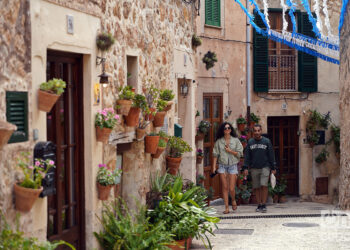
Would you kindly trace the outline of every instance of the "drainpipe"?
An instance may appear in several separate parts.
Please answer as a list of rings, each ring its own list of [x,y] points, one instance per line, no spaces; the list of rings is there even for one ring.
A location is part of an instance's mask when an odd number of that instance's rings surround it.
[[[250,45],[250,25],[248,15],[246,15],[246,75],[246,81],[247,101],[247,113],[248,125],[250,121],[250,116],[251,96],[251,64]],[[249,12],[249,4],[248,0],[246,0],[246,7]]]

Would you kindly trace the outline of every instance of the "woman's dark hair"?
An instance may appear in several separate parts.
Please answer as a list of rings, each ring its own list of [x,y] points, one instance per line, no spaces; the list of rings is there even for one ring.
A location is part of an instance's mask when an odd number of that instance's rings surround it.
[[[231,129],[230,135],[233,137],[237,137],[236,131],[235,130],[229,122],[223,122],[218,129],[216,135],[216,140],[220,139],[220,138],[224,137],[224,129],[226,125],[229,125]]]

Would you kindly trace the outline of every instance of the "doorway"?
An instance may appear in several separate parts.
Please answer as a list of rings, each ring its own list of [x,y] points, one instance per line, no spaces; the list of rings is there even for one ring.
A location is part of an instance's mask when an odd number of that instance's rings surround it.
[[[222,191],[220,179],[217,174],[214,178],[210,178],[212,161],[212,153],[215,142],[216,134],[217,130],[221,124],[223,120],[223,97],[222,93],[203,93],[203,119],[210,122],[211,126],[209,131],[206,135],[204,139],[203,145],[204,159],[204,172],[205,180],[204,185],[207,190],[211,187],[213,188],[214,192],[213,198],[215,199],[221,197],[222,197]]]
[[[53,142],[56,146],[56,194],[48,197],[48,215],[47,236],[49,241],[58,240],[63,240],[69,242],[78,249],[85,249],[84,190],[84,154],[83,147],[84,143],[83,124],[83,94],[82,61],[82,55],[78,54],[66,53],[54,51],[48,51],[47,60],[47,80],[54,78],[62,78],[66,83],[66,89],[47,116],[47,140]]]
[[[279,172],[279,177],[283,176],[287,181],[287,185],[286,194],[288,195],[299,196],[299,187],[298,183],[299,177],[299,145],[299,138],[297,133],[298,131],[299,117],[268,117],[268,135],[273,145],[276,160],[277,168]]]

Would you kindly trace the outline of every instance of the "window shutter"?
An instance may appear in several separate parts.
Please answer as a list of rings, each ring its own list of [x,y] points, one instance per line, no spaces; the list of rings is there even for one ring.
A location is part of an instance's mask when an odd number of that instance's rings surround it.
[[[206,24],[220,27],[221,25],[221,21],[220,0],[206,0],[205,3],[205,22]]]
[[[317,57],[308,54],[300,51],[298,53],[298,90],[301,92],[317,92],[317,83],[318,79],[317,74]],[[313,27],[308,18],[308,14],[302,11],[298,16],[298,29],[299,33],[315,38],[315,34],[312,30]]]
[[[253,50],[254,66],[254,70],[253,74],[254,78],[254,92],[268,92],[268,39],[254,30],[254,46]],[[260,16],[255,12],[255,22],[260,28],[264,28],[265,26]]]
[[[8,143],[23,142],[28,140],[28,96],[27,92],[6,92],[6,113],[7,121],[17,126],[17,130],[12,135]]]

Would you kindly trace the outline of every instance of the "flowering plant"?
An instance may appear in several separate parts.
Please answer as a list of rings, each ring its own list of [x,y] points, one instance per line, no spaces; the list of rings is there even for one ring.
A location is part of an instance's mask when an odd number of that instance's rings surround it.
[[[239,124],[247,124],[247,122],[245,118],[244,117],[243,118],[241,114],[239,117],[239,118],[236,119],[236,123]]]
[[[99,167],[97,175],[97,182],[101,185],[103,186],[114,185],[115,183],[116,178],[120,176],[122,171],[121,169],[118,169],[114,171],[110,169],[105,165],[107,164],[98,164]]]
[[[243,135],[240,135],[239,140],[242,142],[247,142],[247,136]]]
[[[205,120],[203,120],[199,123],[198,130],[199,128],[199,132],[206,134],[209,130],[209,129],[211,126],[210,122]]]
[[[119,115],[115,114],[113,108],[106,108],[102,110],[99,110],[95,118],[95,126],[97,127],[104,128],[108,128],[113,129],[113,128],[116,124],[120,118],[119,119]]]
[[[196,152],[196,155],[199,156],[203,156],[203,150],[199,148],[198,148]]]
[[[31,160],[30,153],[28,152],[22,152],[20,157],[17,158],[17,166],[21,168],[24,175],[24,179],[20,182],[19,186],[27,188],[36,189],[40,188],[42,184],[42,180],[45,176],[45,175],[50,168],[55,167],[55,162],[49,159],[45,160],[41,159],[35,159],[34,164],[32,165],[30,164]]]

